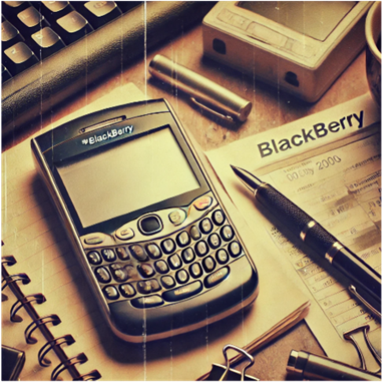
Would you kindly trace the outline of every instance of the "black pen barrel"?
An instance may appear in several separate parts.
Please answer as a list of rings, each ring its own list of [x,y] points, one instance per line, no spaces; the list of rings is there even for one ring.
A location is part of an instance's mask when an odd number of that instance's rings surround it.
[[[365,296],[369,295],[375,308],[380,311],[381,293],[381,276],[361,259],[350,250],[342,245],[334,236],[291,201],[267,183],[262,183],[257,189],[255,196],[258,202],[265,206],[269,211],[277,217],[279,221],[287,227],[290,231],[322,257],[326,259],[355,285],[358,291],[364,291]]]

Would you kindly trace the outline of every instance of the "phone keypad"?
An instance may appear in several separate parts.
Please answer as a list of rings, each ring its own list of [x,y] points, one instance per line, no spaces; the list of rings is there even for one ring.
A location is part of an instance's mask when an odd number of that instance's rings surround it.
[[[88,250],[87,257],[107,301],[112,302],[119,300],[130,300],[132,306],[139,308],[146,308],[160,306],[187,299],[219,284],[230,274],[230,263],[244,253],[234,231],[220,207],[216,207],[196,221],[180,232],[164,238],[119,246],[115,248],[110,246],[100,249]],[[203,210],[212,204],[212,198],[199,200],[197,209]],[[173,214],[172,219],[177,222],[177,214]]]

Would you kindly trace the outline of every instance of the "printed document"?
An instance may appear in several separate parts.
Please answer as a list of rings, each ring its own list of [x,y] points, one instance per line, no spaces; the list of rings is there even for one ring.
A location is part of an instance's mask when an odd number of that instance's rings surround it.
[[[380,115],[368,94],[346,103],[278,128],[235,142],[225,147],[208,152],[207,156],[228,194],[245,218],[251,228],[260,236],[267,236],[275,245],[275,252],[269,256],[276,259],[296,277],[296,281],[312,300],[312,307],[306,321],[329,357],[359,366],[358,356],[352,344],[344,340],[343,333],[365,324],[370,326],[369,337],[381,354],[381,324],[357,301],[352,298],[348,290],[344,277],[332,268],[329,263],[304,246],[286,231],[279,227],[278,218],[273,218],[256,206],[252,196],[239,181],[230,168],[230,164],[246,169],[281,192],[322,225],[338,239],[381,274],[381,156]],[[358,335],[358,342],[365,356],[369,355],[362,337]],[[374,369],[376,362],[369,360],[369,368]]]

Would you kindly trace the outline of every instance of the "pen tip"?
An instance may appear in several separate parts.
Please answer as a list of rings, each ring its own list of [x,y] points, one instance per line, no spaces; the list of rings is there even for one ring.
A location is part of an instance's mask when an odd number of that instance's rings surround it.
[[[260,180],[249,172],[239,167],[234,166],[230,165],[235,174],[236,174],[248,189],[253,192],[258,188],[261,182]]]

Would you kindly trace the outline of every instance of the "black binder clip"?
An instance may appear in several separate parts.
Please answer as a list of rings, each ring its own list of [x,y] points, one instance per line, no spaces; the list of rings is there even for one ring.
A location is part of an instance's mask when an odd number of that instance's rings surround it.
[[[223,354],[225,358],[225,362],[226,366],[218,364],[212,364],[212,369],[205,381],[260,381],[256,378],[245,374],[247,369],[254,364],[254,357],[242,349],[232,345],[226,345],[223,349]],[[227,349],[233,349],[238,352],[244,355],[249,361],[247,365],[243,368],[241,372],[230,368],[230,360],[227,355]]]

